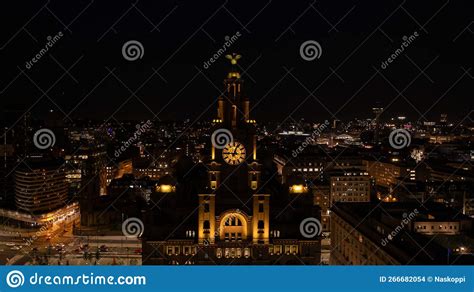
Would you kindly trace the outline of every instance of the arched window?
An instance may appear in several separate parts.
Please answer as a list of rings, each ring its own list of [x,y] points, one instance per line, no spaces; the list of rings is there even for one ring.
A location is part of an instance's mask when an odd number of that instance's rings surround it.
[[[238,212],[229,213],[222,215],[222,219],[219,223],[219,236],[221,240],[230,241],[241,241],[247,239],[248,230],[248,220],[245,215]]]
[[[226,219],[228,220],[226,220],[224,225],[227,226],[242,226],[242,223],[240,219],[234,216],[231,216]]]

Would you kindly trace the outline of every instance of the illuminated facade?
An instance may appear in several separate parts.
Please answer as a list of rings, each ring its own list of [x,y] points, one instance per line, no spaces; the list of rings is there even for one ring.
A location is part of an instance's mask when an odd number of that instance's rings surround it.
[[[63,162],[59,161],[46,160],[44,161],[29,161],[20,165],[15,172],[15,199],[16,205],[19,210],[35,213],[45,213],[63,207],[66,203],[68,188],[66,182],[66,177]]]
[[[354,169],[354,170],[345,171],[334,175],[330,177],[331,183],[331,199],[332,203],[337,202],[370,202],[370,183],[368,173],[363,171]]]
[[[330,263],[334,265],[442,265],[450,264],[457,265],[473,265],[474,259],[470,250],[467,250],[466,242],[470,241],[470,234],[472,230],[472,219],[440,204],[427,202],[421,206],[417,201],[399,203],[337,203],[332,207],[331,224],[331,248]]]
[[[263,165],[258,154],[258,146],[254,120],[250,119],[250,100],[243,92],[243,80],[234,65],[224,82],[224,92],[218,99],[217,117],[213,121],[213,133],[230,132],[232,138],[223,145],[211,142],[209,159],[203,165],[206,171],[205,186],[188,198],[173,192],[162,192],[152,201],[159,201],[159,211],[152,211],[145,225],[143,263],[151,265],[162,264],[320,264],[320,237],[305,238],[301,235],[299,225],[302,220],[308,217],[320,217],[320,209],[312,204],[312,196],[305,186],[295,186],[293,191],[282,188],[282,193],[276,193],[266,186],[267,181],[263,174]],[[173,207],[173,213],[168,209]]]

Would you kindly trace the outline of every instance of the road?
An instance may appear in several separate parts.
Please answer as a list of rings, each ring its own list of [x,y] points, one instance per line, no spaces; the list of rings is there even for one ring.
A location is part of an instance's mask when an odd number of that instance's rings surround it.
[[[61,227],[50,230],[38,237],[0,236],[0,264],[19,265],[45,264],[46,262],[51,265],[65,264],[76,265],[87,265],[98,264],[102,265],[119,264],[137,265],[141,264],[141,242],[134,238],[130,239],[122,236],[73,236],[72,231],[73,221],[61,225]],[[96,257],[98,248],[103,245],[107,246],[99,252],[99,261]],[[8,246],[14,244],[16,246]]]

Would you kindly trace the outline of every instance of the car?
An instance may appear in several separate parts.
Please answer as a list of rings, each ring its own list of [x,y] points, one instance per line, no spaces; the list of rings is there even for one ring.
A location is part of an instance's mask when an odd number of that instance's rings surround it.
[[[103,252],[107,252],[108,251],[108,247],[105,245],[101,245],[99,248],[100,251]]]
[[[142,249],[136,249],[134,252],[137,254],[141,254],[142,253]]]
[[[16,244],[12,242],[9,242],[5,244],[8,246],[15,246]]]
[[[17,246],[14,246],[9,249],[13,250],[20,250],[21,248]]]

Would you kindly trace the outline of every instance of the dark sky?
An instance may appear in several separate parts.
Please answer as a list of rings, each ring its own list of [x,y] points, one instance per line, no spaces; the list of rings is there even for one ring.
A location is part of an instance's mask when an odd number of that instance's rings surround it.
[[[209,107],[216,99],[229,66],[223,55],[206,70],[202,65],[225,43],[225,37],[240,32],[242,36],[228,49],[243,54],[239,65],[246,70],[246,91],[255,106],[253,114],[257,119],[279,121],[290,116],[295,119],[321,120],[335,116],[340,119],[372,117],[370,110],[375,104],[387,108],[386,117],[403,114],[412,119],[438,119],[441,112],[447,112],[451,119],[462,119],[472,110],[473,100],[473,15],[472,1],[230,1],[139,1],[133,6],[131,1],[105,1],[78,0],[66,1],[5,1],[0,12],[0,56],[2,68],[0,82],[0,107],[30,108],[37,118],[52,107],[62,118],[129,119],[149,119],[155,114],[161,120],[192,118],[212,118],[216,106]],[[304,61],[299,54],[300,45],[307,40],[316,40],[322,47],[322,57],[313,61]],[[124,59],[121,51],[123,43],[135,39],[144,45],[144,54],[141,59],[131,62]],[[48,36],[55,36],[59,31],[64,34],[30,70],[24,65],[46,45]],[[412,35],[415,31],[419,36],[384,70],[380,64],[402,45],[402,37]],[[67,75],[64,70],[75,64]]]

